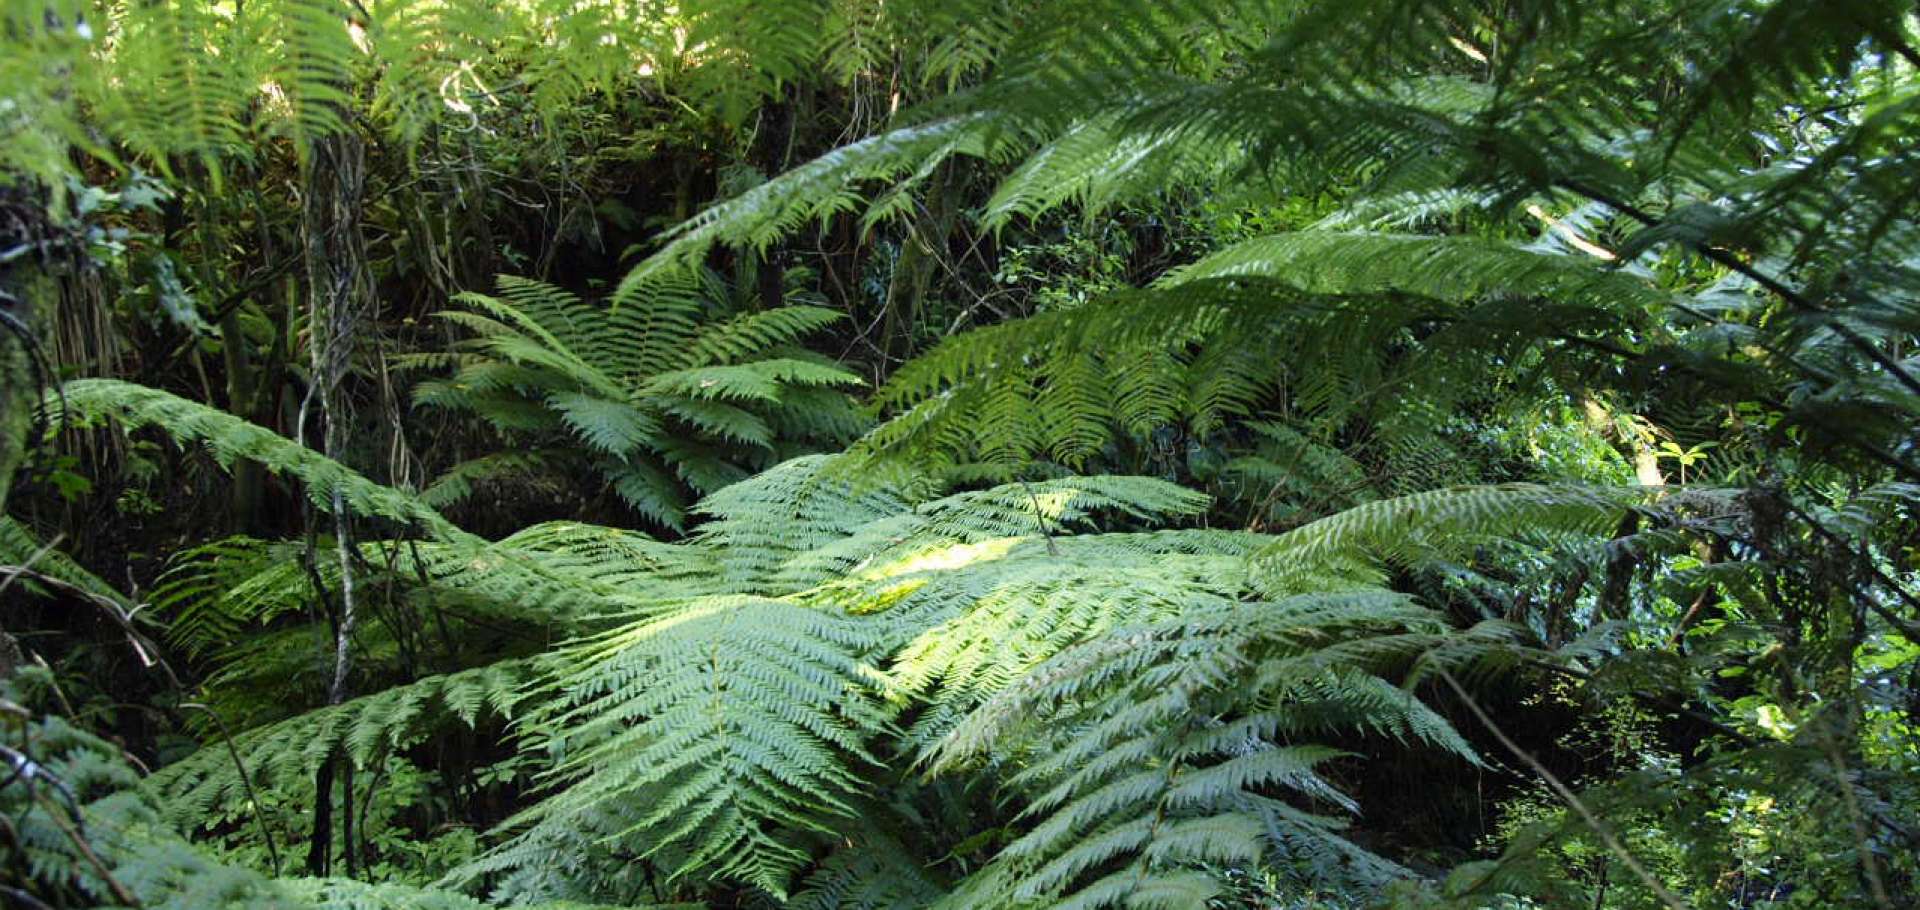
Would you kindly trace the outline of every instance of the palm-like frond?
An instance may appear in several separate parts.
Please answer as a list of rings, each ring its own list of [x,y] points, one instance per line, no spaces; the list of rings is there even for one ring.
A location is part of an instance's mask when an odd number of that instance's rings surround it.
[[[716,302],[703,298],[701,281],[672,277],[624,289],[605,306],[595,305],[546,283],[502,276],[500,298],[468,293],[456,299],[468,308],[441,314],[471,332],[453,378],[424,383],[416,390],[415,403],[476,413],[510,434],[568,435],[595,452],[594,466],[622,499],[643,515],[672,529],[683,527],[688,492],[708,493],[744,476],[749,466],[765,466],[776,450],[834,442],[853,406],[838,390],[860,382],[848,371],[790,348],[797,339],[839,317],[823,308],[797,305],[710,322]],[[809,422],[808,412],[831,416]]]

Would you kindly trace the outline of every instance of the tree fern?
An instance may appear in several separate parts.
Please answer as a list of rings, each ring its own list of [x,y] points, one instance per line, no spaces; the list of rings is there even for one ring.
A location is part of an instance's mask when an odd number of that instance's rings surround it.
[[[549,747],[565,757],[557,770],[572,783],[523,817],[537,837],[543,824],[577,825],[594,806],[610,801],[634,801],[649,808],[608,837],[639,842],[642,857],[673,847],[684,852],[674,876],[699,873],[747,881],[779,896],[808,854],[775,832],[781,827],[830,833],[836,816],[850,816],[858,782],[848,762],[870,760],[864,742],[882,728],[886,715],[873,700],[874,674],[849,656],[870,632],[839,616],[791,603],[745,596],[700,600],[581,645],[570,661],[580,668],[558,679],[565,701],[536,725],[548,729]]]
[[[1399,870],[1341,837],[1339,822],[1317,808],[1357,809],[1316,770],[1342,753],[1298,741],[1297,736],[1326,732],[1327,714],[1422,738],[1469,758],[1473,754],[1442,718],[1390,685],[1370,698],[1368,672],[1382,670],[1381,660],[1418,649],[1422,635],[1405,636],[1393,645],[1342,654],[1343,639],[1402,628],[1435,630],[1434,618],[1391,594],[1314,595],[1268,604],[1222,604],[1195,610],[1178,619],[1127,628],[1062,654],[1012,685],[959,726],[935,752],[935,770],[980,757],[1020,762],[1009,782],[1028,794],[1023,811],[1035,824],[954,895],[953,906],[1040,904],[1067,906],[1194,906],[1219,894],[1221,884],[1204,871],[1208,866],[1253,864],[1275,855],[1299,859],[1326,877],[1378,878]]]
[[[459,301],[470,308],[442,315],[473,332],[454,378],[423,383],[416,393],[417,403],[474,412],[510,433],[552,437],[564,434],[586,445],[592,465],[626,503],[655,522],[677,530],[684,524],[687,489],[708,493],[744,476],[748,466],[768,464],[768,456],[798,446],[831,443],[853,423],[851,402],[842,395],[821,393],[858,383],[857,377],[791,345],[837,317],[822,308],[798,305],[708,323],[712,301],[702,299],[699,282],[677,279],[651,283],[643,291],[624,291],[605,307],[591,305],[551,285],[503,276],[500,298],[466,294]],[[776,428],[802,431],[792,436],[776,435]]]

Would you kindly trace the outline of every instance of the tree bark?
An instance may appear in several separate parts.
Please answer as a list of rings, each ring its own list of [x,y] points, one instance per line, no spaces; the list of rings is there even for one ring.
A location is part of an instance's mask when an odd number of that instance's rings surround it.
[[[10,188],[0,187],[0,513],[4,512],[14,473],[20,467],[30,447],[30,435],[43,384],[55,378],[41,374],[46,363],[39,343],[52,312],[57,286],[47,265],[56,239],[38,194],[17,186]]]
[[[340,390],[349,370],[357,331],[372,296],[361,223],[364,197],[364,145],[351,128],[314,140],[306,163],[303,217],[304,259],[307,272],[311,369],[308,405],[317,405],[322,428],[321,451],[336,462],[344,458],[351,418]],[[351,643],[357,621],[351,525],[342,494],[336,488],[329,502],[338,573],[337,597],[329,609],[333,638],[333,669],[327,703],[337,705],[348,699],[352,663]],[[316,772],[316,822],[308,869],[328,870],[331,845],[331,792],[337,762],[346,762],[340,769],[344,849],[348,874],[354,871],[352,766],[334,749]],[[300,432],[305,442],[307,406],[303,405]]]
[[[36,414],[44,384],[56,381],[40,341],[51,318],[58,287],[49,264],[59,246],[40,195],[25,183],[0,187],[0,515],[4,515],[14,476],[31,449]],[[0,679],[8,677],[25,659],[17,640],[0,627]]]

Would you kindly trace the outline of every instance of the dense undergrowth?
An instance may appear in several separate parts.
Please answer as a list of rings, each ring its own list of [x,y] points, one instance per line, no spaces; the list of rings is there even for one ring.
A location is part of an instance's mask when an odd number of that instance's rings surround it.
[[[899,2],[272,0],[233,3],[0,0],[0,831],[0,907],[329,907],[1905,908],[1920,902],[1920,612],[1912,555],[1920,487],[1920,234],[1913,225],[1920,27],[1908,5],[1874,0]]]

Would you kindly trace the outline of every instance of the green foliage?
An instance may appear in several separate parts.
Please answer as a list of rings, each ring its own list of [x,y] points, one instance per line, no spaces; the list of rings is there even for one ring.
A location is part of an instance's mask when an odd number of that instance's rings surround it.
[[[387,519],[436,537],[462,538],[462,532],[415,496],[381,485],[309,448],[221,410],[158,390],[116,380],[88,379],[67,383],[58,395],[49,394],[45,407],[76,425],[112,418],[131,431],[155,426],[177,442],[201,445],[224,468],[244,459],[300,482],[315,505],[327,509],[336,495],[356,514]]]
[[[156,319],[116,368],[216,398],[207,355],[220,353],[234,410],[287,427],[300,390],[250,394],[249,376],[311,384],[293,353],[316,337],[297,307],[316,226],[253,202],[217,205],[233,173],[267,188],[306,172],[316,142],[351,130],[394,172],[369,187],[370,279],[392,303],[353,353],[338,459],[185,397],[107,378],[68,382],[56,424],[159,429],[186,450],[185,467],[267,472],[356,518],[289,540],[159,532],[169,485],[101,469],[99,489],[139,479],[156,530],[74,528],[115,438],[94,434],[38,474],[61,486],[0,525],[30,628],[0,635],[0,654],[42,657],[5,700],[0,885],[65,905],[430,907],[623,905],[1040,907],[1395,906],[1859,906],[1890,910],[1916,902],[1920,600],[1912,593],[1920,381],[1914,134],[1920,54],[1911,5],[1882,0],[1172,2],[506,2],[263,0],[238,5],[158,4],[0,6],[0,176],[41,185],[137,160],[182,184],[163,212],[77,206],[103,249],[150,220]],[[478,515],[498,541],[460,530],[484,489],[495,502],[622,502],[674,540],[568,519],[512,530],[510,510]],[[92,567],[159,540],[168,569],[121,593],[26,528],[66,530]],[[501,278],[494,296],[456,292],[499,266],[598,288],[609,248],[651,250],[601,302],[535,279]],[[198,684],[142,697],[148,647],[125,616],[156,627]],[[414,476],[423,442],[470,455],[415,494],[370,478]],[[89,350],[86,278],[69,282],[59,344]],[[155,771],[138,775],[79,719],[104,716]],[[338,854],[358,879],[285,877],[303,840],[317,871]],[[111,608],[107,635],[47,605],[76,597]],[[436,371],[403,415],[387,366]],[[419,327],[402,301],[452,299],[441,333]],[[254,515],[247,531],[294,535],[294,522]],[[670,196],[675,226],[629,207]],[[877,382],[868,413],[851,397],[860,370]],[[286,275],[284,313],[256,298]],[[846,364],[802,348],[831,336]]]
[[[719,278],[708,274],[705,281],[664,280],[595,306],[549,284],[502,276],[500,299],[471,293],[458,298],[468,309],[439,314],[473,333],[451,358],[458,368],[453,378],[423,383],[416,389],[416,403],[475,414],[511,436],[551,440],[569,438],[589,453],[590,464],[628,505],[658,524],[678,531],[685,524],[687,489],[708,493],[745,476],[750,467],[809,446],[834,444],[860,424],[851,401],[834,390],[859,383],[859,378],[796,346],[799,339],[839,319],[838,314],[817,306],[797,305],[727,316],[712,293]],[[469,484],[466,475],[527,465],[524,459],[479,466],[468,462],[437,483],[443,499]],[[424,365],[444,358],[429,354],[412,362]]]

